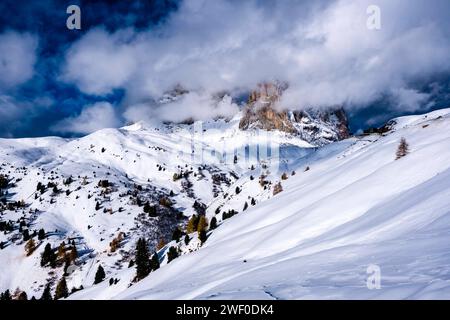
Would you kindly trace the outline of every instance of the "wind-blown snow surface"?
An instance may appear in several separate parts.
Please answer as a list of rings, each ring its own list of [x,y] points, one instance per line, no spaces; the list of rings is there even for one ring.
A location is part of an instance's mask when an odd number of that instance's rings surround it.
[[[153,273],[145,279],[122,292],[116,291],[105,295],[102,287],[88,289],[76,294],[72,298],[159,299],[338,299],[344,298],[357,299],[375,298],[392,299],[450,299],[450,108],[421,116],[399,118],[393,132],[383,136],[369,136],[351,139],[325,147],[311,157],[299,161],[296,175],[283,182],[284,192],[228,220],[212,233],[205,245],[199,251],[181,257]],[[366,287],[367,267],[376,263],[381,269],[381,289],[371,291]],[[410,145],[410,153],[405,157],[395,161],[395,153],[401,137],[405,137]],[[307,165],[311,167],[309,171],[300,172]]]

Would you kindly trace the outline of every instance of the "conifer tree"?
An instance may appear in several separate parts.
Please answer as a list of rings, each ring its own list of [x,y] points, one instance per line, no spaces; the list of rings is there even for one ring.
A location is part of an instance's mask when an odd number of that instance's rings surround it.
[[[103,281],[104,280],[106,275],[104,270],[102,266],[100,264],[96,272],[95,277],[94,284],[97,284]]]
[[[9,289],[8,289],[3,293],[1,293],[0,298],[0,300],[4,301],[8,301],[12,300],[12,299]]]
[[[409,151],[409,146],[407,142],[406,143],[406,139],[402,137],[396,153],[396,160],[397,160],[407,155]]]
[[[149,253],[146,240],[144,238],[140,238],[137,242],[136,247],[136,259],[135,257],[136,265],[136,276],[137,280],[140,280],[146,277],[150,272],[150,266]]]
[[[184,241],[185,245],[188,245],[190,241],[190,238],[188,234],[186,234],[184,238]]]
[[[28,241],[30,238],[29,230],[28,229],[24,229],[22,235],[23,235],[23,239],[24,241]]]
[[[155,271],[156,270],[160,268],[160,264],[158,254],[155,252],[152,257],[150,264],[151,264],[151,270]]]
[[[193,215],[192,215],[189,221],[187,226],[186,231],[188,234],[198,230],[197,229],[199,220],[199,219],[197,215],[195,214]]]
[[[68,296],[68,289],[66,280],[64,276],[62,278],[57,285],[55,292],[55,300],[57,300],[63,298],[67,298]]]
[[[23,301],[29,300],[28,299],[28,297],[26,292],[24,291],[19,291],[21,292],[17,295],[16,300]]]
[[[53,298],[51,294],[50,284],[47,284],[40,299],[41,300],[48,301],[53,300]]]
[[[207,234],[205,230],[202,230],[198,232],[198,236],[200,241],[201,241],[202,245],[205,241],[206,243],[207,238]]]
[[[167,255],[168,262],[166,263],[170,263],[173,260],[177,258],[179,254],[178,255],[178,250],[174,247],[173,246],[169,248]]]
[[[277,195],[279,193],[283,191],[283,189],[281,183],[282,182],[278,182],[274,187],[273,191],[273,195]]]
[[[210,230],[213,230],[217,228],[217,221],[216,217],[214,217],[211,219],[210,226]]]
[[[45,239],[45,230],[41,228],[38,233],[38,240],[41,240]]]
[[[36,246],[34,241],[31,237],[31,239],[29,239],[25,246],[25,248],[27,256],[29,256],[33,253],[36,248]]]
[[[199,232],[203,231],[207,231],[206,230],[208,226],[208,221],[206,217],[202,215],[201,217],[200,215],[199,221],[197,227],[197,231]]]
[[[41,258],[41,266],[46,266],[44,265],[50,264],[51,267],[54,268],[56,267],[56,256],[52,249],[50,244],[48,242],[46,246],[45,245],[44,251]]]
[[[64,259],[63,257],[64,265],[64,273],[65,275],[68,269],[71,264],[71,259],[70,254],[65,254]]]
[[[59,259],[60,257],[61,259],[65,257],[65,243],[63,240],[63,243],[62,241],[58,247],[57,255]]]
[[[78,257],[78,253],[75,245],[73,245],[69,255],[70,259],[71,262],[75,262]]]
[[[248,204],[246,201],[243,208],[243,212],[244,211],[248,209]]]

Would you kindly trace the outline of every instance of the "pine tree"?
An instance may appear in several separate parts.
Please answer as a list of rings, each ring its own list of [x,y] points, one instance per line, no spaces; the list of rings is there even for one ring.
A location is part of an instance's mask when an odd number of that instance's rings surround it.
[[[28,229],[24,229],[22,234],[23,236],[23,241],[28,241],[30,238],[29,230]]]
[[[210,226],[210,230],[213,230],[217,228],[217,221],[216,217],[214,217],[211,219]]]
[[[188,234],[191,233],[195,231],[197,231],[199,220],[198,216],[194,214],[195,215],[192,215],[188,222],[187,229],[186,227],[186,231]]]
[[[151,266],[151,270],[155,271],[156,270],[160,268],[160,264],[158,254],[155,252],[152,257],[150,264]]]
[[[68,296],[68,289],[66,280],[64,276],[62,278],[57,285],[55,292],[55,300],[57,300],[63,298],[67,298]]]
[[[185,245],[188,245],[190,241],[190,238],[188,234],[186,234],[184,238],[184,241]]]
[[[246,201],[243,208],[243,212],[244,211],[248,209],[248,204]]]
[[[65,242],[63,242],[65,241],[61,242],[59,246],[58,245],[57,257],[63,259],[65,256]]]
[[[73,245],[71,250],[70,253],[70,260],[71,262],[75,262],[78,257],[78,253],[75,245]]]
[[[167,255],[168,262],[166,263],[170,263],[173,260],[177,258],[179,254],[178,255],[178,250],[174,247],[173,246],[169,248]]]
[[[71,258],[69,253],[68,253],[66,254],[65,255],[63,259],[64,263],[64,269],[63,267],[64,273],[65,275],[68,269],[71,264]]]
[[[38,233],[38,240],[42,240],[45,239],[45,231],[44,229],[40,229]]]
[[[31,237],[31,239],[29,239],[25,246],[25,250],[28,257],[29,256],[33,253],[36,248],[36,246],[34,241]]]
[[[198,236],[200,241],[201,241],[202,245],[205,241],[206,243],[207,238],[207,234],[205,230],[202,230],[198,232]]]
[[[208,221],[206,217],[202,215],[201,217],[200,215],[199,221],[197,227],[197,232],[206,231],[206,230],[208,226]]]
[[[56,267],[56,256],[52,249],[50,244],[48,242],[44,249],[44,251],[41,257],[41,265],[42,267],[48,264],[50,264],[51,267],[54,268]]]
[[[146,277],[150,272],[150,266],[149,253],[146,240],[144,238],[140,238],[137,242],[136,247],[136,276],[137,280],[140,280]]]
[[[40,299],[41,300],[48,301],[53,300],[53,298],[51,294],[50,284],[47,284]]]
[[[273,195],[275,195],[283,191],[283,189],[281,183],[282,182],[279,182],[274,186]]]
[[[100,264],[96,272],[95,277],[94,284],[97,284],[103,281],[104,280],[106,275],[104,270],[102,266]]]
[[[406,143],[406,139],[402,137],[396,153],[396,160],[397,160],[407,155],[409,151],[409,146],[407,142]]]
[[[99,202],[96,202],[95,210],[97,211],[100,210],[101,207]]]

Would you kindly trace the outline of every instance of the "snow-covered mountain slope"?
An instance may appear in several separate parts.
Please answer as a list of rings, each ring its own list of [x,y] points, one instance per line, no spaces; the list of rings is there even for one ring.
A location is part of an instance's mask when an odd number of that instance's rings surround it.
[[[0,175],[7,178],[2,188],[0,249],[0,290],[26,290],[28,297],[39,297],[47,283],[53,291],[65,272],[68,288],[84,288],[70,295],[70,299],[239,298],[284,299],[293,298],[450,298],[450,245],[447,240],[450,229],[450,108],[429,114],[396,119],[389,133],[350,138],[318,148],[295,135],[277,131],[239,130],[240,114],[228,122],[221,120],[197,124],[153,127],[140,123],[120,129],[105,129],[79,139],[69,140],[57,138],[21,139],[0,139]],[[161,267],[139,282],[133,282],[137,269],[129,264],[135,257],[135,244],[139,237],[146,237],[151,252],[157,248]],[[218,228],[209,231],[207,240],[202,246],[195,233],[189,234],[190,242],[171,240],[175,228],[185,230],[188,218],[196,213],[217,220]],[[366,286],[367,266],[376,263],[381,269],[381,290],[368,290]],[[40,265],[41,256],[47,243],[61,256],[55,268]],[[396,152],[402,136],[409,142],[409,154],[396,161]],[[267,157],[250,151],[256,144],[276,146]],[[26,230],[36,242],[36,249],[28,257],[25,252]],[[107,280],[93,286],[95,273],[99,264],[105,268]],[[181,256],[168,264],[169,247],[177,248]],[[76,259],[67,263],[63,259],[75,247],[77,252]],[[44,238],[32,235],[42,228],[45,232]],[[282,191],[274,195],[275,190],[281,182]]]
[[[306,155],[313,148],[308,142],[281,132],[241,131],[238,127],[240,114],[230,121],[219,120],[191,125],[164,125],[154,127],[139,123],[120,129],[104,129],[82,138],[70,140],[53,137],[32,139],[0,139],[0,174],[7,183],[0,188],[0,260],[3,270],[0,274],[0,291],[18,289],[27,291],[28,296],[39,297],[47,282],[54,288],[67,267],[63,261],[65,254],[75,246],[79,257],[70,266],[67,278],[70,287],[91,286],[97,266],[101,264],[109,276],[115,276],[133,260],[136,240],[144,236],[149,242],[149,249],[153,252],[159,243],[169,242],[175,229],[185,230],[187,219],[195,213],[203,213],[210,203],[217,202],[219,198],[225,204],[230,191],[235,189],[234,183],[249,170],[251,165],[258,167],[258,160],[251,154],[245,162],[246,149],[254,143],[265,143],[269,141],[275,145],[282,145],[282,150],[292,150],[280,158],[286,163],[293,151]],[[44,247],[49,243],[54,251],[61,252],[57,268],[41,267],[40,262]],[[26,233],[34,239],[36,248],[28,257],[25,253],[25,247],[29,237]],[[270,196],[270,189],[259,195],[254,195],[259,202]],[[194,239],[186,250],[196,250],[200,244]],[[129,278],[122,281],[126,288],[134,277],[134,267]],[[111,243],[120,237],[119,249],[112,250]],[[38,240],[36,234],[42,228],[46,236]],[[277,167],[280,159],[272,157]],[[272,165],[268,157],[264,165]]]
[[[367,298],[450,299],[450,130],[450,108],[421,116],[412,116],[397,119],[392,131],[382,136],[374,135],[353,138],[329,145],[290,164],[296,167],[297,174],[282,181],[283,191],[272,198],[232,217],[213,231],[204,246],[198,251],[181,257],[152,273],[145,279],[125,290],[105,289],[105,283],[73,294],[74,299],[106,298],[125,299],[277,299],[340,298],[363,299]],[[378,265],[381,271],[381,289],[369,290],[366,285],[368,265]],[[396,151],[402,136],[409,142],[409,153],[396,161]],[[241,184],[248,183],[248,176],[237,181]]]

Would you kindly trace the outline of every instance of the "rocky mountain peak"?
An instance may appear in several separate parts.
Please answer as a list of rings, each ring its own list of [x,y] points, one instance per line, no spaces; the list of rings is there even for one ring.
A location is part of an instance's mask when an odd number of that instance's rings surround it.
[[[333,107],[317,110],[313,109],[309,109],[298,111],[293,111],[285,110],[279,111],[277,106],[283,93],[288,87],[286,83],[275,82],[258,84],[258,88],[250,93],[249,98],[239,125],[240,130],[260,129],[270,131],[277,130],[291,134],[298,135],[306,141],[314,145],[322,145],[349,137],[349,133],[347,117],[343,108],[339,107]]]

